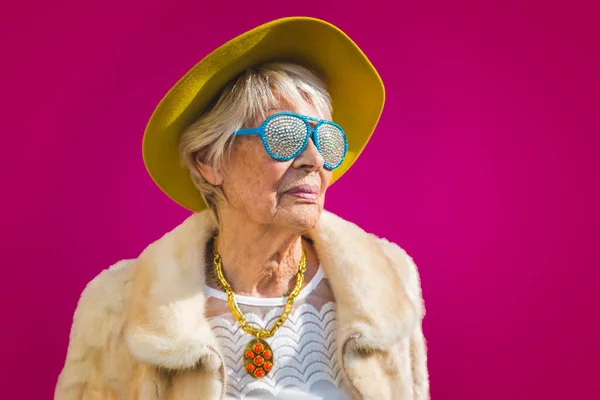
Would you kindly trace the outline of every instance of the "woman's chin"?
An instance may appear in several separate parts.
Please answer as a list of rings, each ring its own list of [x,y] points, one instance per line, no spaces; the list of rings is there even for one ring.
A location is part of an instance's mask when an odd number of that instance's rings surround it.
[[[285,225],[297,227],[301,229],[311,229],[318,223],[322,209],[318,203],[314,202],[309,203],[300,202],[292,204],[288,204],[285,210],[280,210],[277,215],[279,222],[284,223]]]

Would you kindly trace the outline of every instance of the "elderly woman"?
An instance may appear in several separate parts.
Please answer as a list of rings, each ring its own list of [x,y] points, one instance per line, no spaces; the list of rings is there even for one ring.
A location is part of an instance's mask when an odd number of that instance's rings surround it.
[[[66,361],[56,386],[55,399],[425,399],[429,398],[425,340],[421,328],[424,309],[418,272],[412,258],[397,245],[375,236],[323,209],[326,190],[355,160],[373,132],[383,106],[383,85],[368,59],[344,33],[326,22],[309,18],[284,18],[262,25],[226,43],[202,60],[172,88],[156,109],[144,134],[144,160],[152,178],[172,199],[195,213],[180,225],[147,247],[137,259],[121,261],[98,275],[85,288],[75,313]]]

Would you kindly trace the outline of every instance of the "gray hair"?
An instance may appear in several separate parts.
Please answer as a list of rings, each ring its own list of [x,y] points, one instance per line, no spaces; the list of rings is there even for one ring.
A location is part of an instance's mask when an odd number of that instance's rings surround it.
[[[189,170],[194,184],[208,207],[213,218],[219,224],[218,205],[226,199],[222,187],[213,185],[206,181],[199,171],[198,162],[210,165],[217,170],[226,173],[230,151],[235,137],[234,132],[243,127],[253,126],[258,121],[264,120],[268,111],[278,106],[281,98],[300,106],[309,104],[313,106],[321,119],[331,119],[332,103],[324,81],[316,72],[300,65],[288,63],[269,63],[248,69],[225,86],[210,107],[200,118],[185,129],[180,140],[179,153],[182,164]]]

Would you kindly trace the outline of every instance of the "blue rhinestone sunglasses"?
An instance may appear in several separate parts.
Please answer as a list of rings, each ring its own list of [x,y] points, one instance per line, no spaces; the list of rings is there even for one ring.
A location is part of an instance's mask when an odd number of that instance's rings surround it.
[[[244,135],[255,134],[259,135],[268,154],[273,158],[280,161],[288,161],[298,156],[306,147],[311,136],[316,147],[323,157],[325,169],[333,170],[340,166],[347,152],[348,146],[346,135],[341,127],[333,122],[314,118],[291,112],[281,112],[269,116],[258,128],[246,128],[235,131],[235,135]],[[317,123],[313,129],[310,125],[311,121]]]

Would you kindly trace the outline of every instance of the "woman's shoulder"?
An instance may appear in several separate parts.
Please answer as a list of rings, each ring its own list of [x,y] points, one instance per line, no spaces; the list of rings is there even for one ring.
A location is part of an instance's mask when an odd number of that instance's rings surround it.
[[[100,272],[91,280],[87,284],[82,293],[81,297],[95,300],[99,297],[104,298],[103,303],[107,303],[108,298],[116,302],[122,297],[127,282],[131,280],[133,267],[136,259],[124,259],[117,262]]]
[[[108,268],[102,271],[87,283],[80,296],[73,318],[73,324],[77,329],[76,333],[85,344],[93,345],[96,340],[99,333],[105,331],[104,327],[108,324],[108,320],[112,317],[120,318],[124,312],[124,300],[126,295],[127,285],[132,278],[132,272],[135,259],[125,259],[117,262]]]
[[[403,266],[408,268],[417,269],[414,260],[402,246],[383,237],[380,237],[376,234],[365,230],[357,224],[338,215],[330,211],[323,210],[321,219],[321,223],[328,230],[336,231],[341,234],[346,235],[351,235],[360,239],[364,239],[368,240],[377,247],[383,250],[387,255],[395,260],[400,261]]]
[[[375,234],[369,233],[390,261],[395,266],[401,280],[406,288],[407,292],[413,303],[417,305],[420,316],[424,316],[425,310],[422,292],[421,279],[419,269],[412,256],[402,247],[398,244],[383,237],[379,237]]]
[[[321,222],[326,229],[336,233],[347,238],[349,242],[355,243],[362,243],[363,248],[367,251],[381,252],[389,261],[393,266],[404,286],[413,303],[417,305],[422,316],[425,312],[421,284],[419,269],[413,257],[399,244],[389,240],[376,234],[365,230],[357,224],[331,212],[323,210]]]

